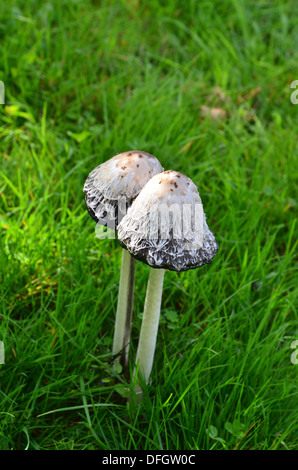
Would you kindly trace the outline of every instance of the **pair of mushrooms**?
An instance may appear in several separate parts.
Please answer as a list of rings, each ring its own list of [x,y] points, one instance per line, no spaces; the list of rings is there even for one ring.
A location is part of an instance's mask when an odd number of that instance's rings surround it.
[[[165,270],[184,271],[210,263],[218,250],[218,245],[213,234],[208,227],[197,187],[187,176],[172,170],[164,171],[159,161],[154,156],[142,151],[129,151],[117,155],[94,169],[89,175],[84,186],[85,200],[89,214],[98,223],[118,231],[118,240],[123,248],[113,346],[113,353],[126,368],[128,361],[134,290],[135,268],[135,259],[147,264],[151,267],[147,288],[141,329],[135,364],[144,381],[148,383],[153,363],[159,320]]]

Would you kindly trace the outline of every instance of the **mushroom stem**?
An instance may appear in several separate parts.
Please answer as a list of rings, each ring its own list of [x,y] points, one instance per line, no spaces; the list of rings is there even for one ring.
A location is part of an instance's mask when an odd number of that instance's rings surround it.
[[[135,260],[126,249],[123,249],[122,256],[122,260],[119,284],[118,299],[113,344],[113,348],[112,350],[113,354],[117,355],[116,362],[121,362],[125,369],[128,365],[128,360],[130,340],[132,316],[134,291],[135,271],[135,266],[136,262]],[[119,356],[121,352],[123,356]]]
[[[148,383],[152,368],[156,343],[157,334],[159,322],[161,302],[162,298],[163,284],[165,269],[157,269],[151,268],[148,282],[142,323],[139,341],[136,358],[136,363],[138,366],[139,373],[143,378],[146,383]]]

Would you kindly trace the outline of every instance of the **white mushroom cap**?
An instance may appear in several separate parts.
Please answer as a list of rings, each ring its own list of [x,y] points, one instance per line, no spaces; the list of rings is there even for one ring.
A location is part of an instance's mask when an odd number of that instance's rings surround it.
[[[122,246],[128,249],[132,255],[155,268],[163,268],[178,271],[183,271],[195,268],[211,262],[218,249],[218,245],[213,234],[208,227],[201,200],[197,188],[190,178],[176,171],[169,170],[153,177],[144,187],[129,209],[126,215],[118,226],[118,238]]]
[[[121,208],[122,213],[126,214],[126,210],[147,182],[155,175],[163,171],[163,169],[157,158],[146,152],[135,150],[125,152],[117,155],[95,168],[89,175],[85,183],[83,190],[85,194],[85,199],[88,211],[92,218],[103,225],[107,225],[113,228],[117,228],[118,222],[118,205],[120,198],[124,199],[124,207]]]

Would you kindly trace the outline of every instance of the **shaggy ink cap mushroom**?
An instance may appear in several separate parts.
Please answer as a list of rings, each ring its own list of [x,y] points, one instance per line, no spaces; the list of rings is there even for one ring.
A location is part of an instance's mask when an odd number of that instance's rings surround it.
[[[94,220],[102,225],[117,229],[118,224],[121,219],[126,213],[127,209],[148,181],[155,175],[163,171],[163,169],[157,158],[150,154],[143,151],[134,150],[118,154],[95,168],[87,178],[83,189],[88,212]],[[121,201],[125,202],[120,207]]]
[[[181,271],[196,268],[210,262],[218,250],[218,246],[213,233],[209,230],[200,197],[196,186],[188,177],[173,170],[169,170],[155,176],[147,183],[133,203],[118,227],[118,238],[122,246],[127,249],[132,256],[146,263],[151,267],[147,287],[141,328],[135,363],[134,375],[139,374],[148,385],[152,368],[156,343],[159,321],[165,270]],[[142,396],[142,389],[136,381],[136,394]]]
[[[183,271],[196,268],[211,262],[218,250],[218,245],[213,234],[208,227],[201,200],[197,187],[190,178],[176,171],[168,170],[153,177],[144,187],[127,212],[118,227],[118,238],[121,245],[129,251],[131,255],[147,264],[153,268],[161,268],[176,271]]]
[[[119,222],[126,213],[128,207],[151,177],[164,170],[157,159],[149,153],[135,150],[119,154],[95,168],[89,175],[83,188],[88,212],[96,222],[111,229],[116,230]],[[127,250],[123,250],[119,283],[117,307],[112,351],[116,362],[121,361],[126,369],[128,365],[128,359],[131,327],[134,291],[135,267],[135,260]]]

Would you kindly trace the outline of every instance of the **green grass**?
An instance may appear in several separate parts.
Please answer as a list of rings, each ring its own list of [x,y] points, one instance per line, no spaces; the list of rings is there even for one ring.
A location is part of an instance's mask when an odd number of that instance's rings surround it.
[[[6,360],[0,367],[0,449],[193,449],[297,449],[297,365],[291,362],[291,342],[298,338],[297,326],[296,213],[297,207],[297,105],[290,104],[291,82],[297,78],[297,3],[289,1],[156,1],[9,0],[0,4],[0,79],[5,83],[6,103],[0,106],[1,163],[0,176],[0,278],[0,339],[5,342]],[[147,387],[145,400],[139,405],[125,403],[126,379],[111,368],[111,352],[121,255],[117,240],[95,239],[95,224],[85,210],[82,188],[89,171],[118,152],[136,148],[155,154],[165,168],[185,172],[198,186],[210,226],[221,248],[211,265],[183,273],[166,272],[161,317],[151,384]],[[138,262],[131,353],[132,364],[137,345],[149,268]],[[202,118],[201,105],[226,110],[226,119],[218,122]]]

